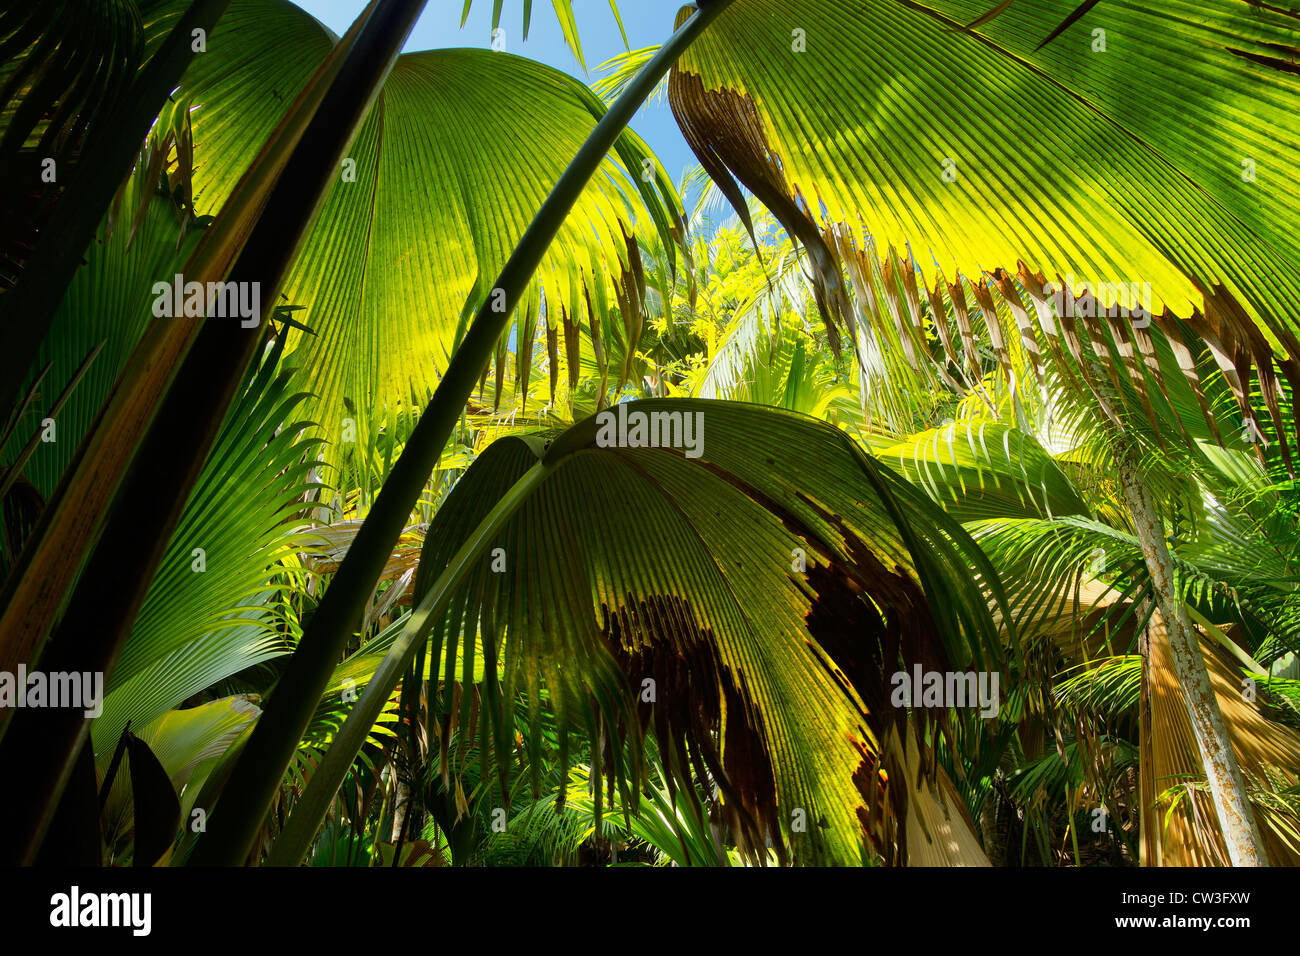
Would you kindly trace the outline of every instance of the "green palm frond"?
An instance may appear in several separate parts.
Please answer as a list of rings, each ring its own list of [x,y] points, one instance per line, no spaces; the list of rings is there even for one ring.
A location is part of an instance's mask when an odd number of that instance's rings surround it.
[[[707,432],[699,463],[670,448],[599,447],[595,419],[579,424],[542,450],[536,440],[503,439],[481,455],[438,513],[427,537],[416,594],[421,596],[481,519],[541,456],[542,478],[517,504],[464,586],[450,594],[447,616],[434,619],[431,658],[449,660],[443,682],[453,682],[461,628],[483,634],[489,719],[498,767],[508,759],[514,700],[540,701],[544,689],[554,706],[563,769],[571,734],[605,742],[593,761],[593,775],[605,781],[605,805],[631,801],[640,774],[640,734],[653,727],[670,783],[688,787],[687,768],[707,766],[723,790],[723,816],[743,852],[762,857],[766,838],[802,859],[860,863],[865,841],[887,859],[955,850],[906,844],[902,830],[924,843],[935,826],[963,829],[932,790],[903,792],[885,785],[883,775],[906,780],[924,766],[903,712],[889,703],[889,675],[912,660],[933,667],[995,667],[1002,654],[987,606],[998,598],[996,577],[954,524],[918,492],[867,457],[841,431],[787,412],[722,402],[648,401],[619,406],[630,413],[702,416]],[[634,558],[619,542],[641,541]],[[970,562],[985,568],[979,579],[969,577]]]
[[[1202,336],[1249,416],[1248,386],[1238,374],[1254,367],[1277,420],[1278,372],[1294,386],[1300,378],[1300,253],[1288,230],[1300,195],[1291,177],[1277,174],[1300,146],[1300,122],[1293,107],[1300,81],[1278,52],[1294,45],[1294,18],[1271,7],[1178,0],[1144,4],[1107,0],[1051,43],[1038,47],[1076,8],[1073,0],[1018,5],[973,29],[989,4],[948,0],[922,5],[821,0],[793,7],[776,0],[738,0],[674,69],[669,96],[681,127],[712,177],[734,192],[735,178],[745,183],[812,252],[823,316],[853,333],[855,321],[840,270],[847,247],[871,253],[881,267],[902,257],[902,278],[921,287],[908,303],[914,317],[927,293],[934,301],[932,321],[945,323],[948,368],[983,378],[979,353],[986,344],[1001,362],[1010,343],[1037,324],[1075,368],[1070,391],[1119,418],[1110,390],[1134,389],[1155,407],[1167,382],[1157,376],[1154,340],[1164,338],[1176,352],[1190,388],[1200,387],[1188,337]],[[1086,294],[1076,315],[1044,316],[1050,285],[1091,288],[1101,305],[1123,307],[1109,319]],[[1000,297],[1016,317],[977,344],[970,312],[1002,312]],[[1196,141],[1177,102],[1186,104],[1215,135]],[[1152,322],[1134,321],[1133,284],[1145,293]]]
[[[1064,754],[1053,748],[1041,757],[1028,763],[1012,777],[1010,784],[1012,794],[1020,802],[1027,805],[1033,804],[1042,795],[1050,795],[1061,801],[1067,789],[1077,789],[1086,782],[1086,762],[1092,757],[1080,741],[1069,741],[1062,746]],[[1108,769],[1111,773],[1121,772],[1125,767],[1135,765],[1138,759],[1138,749],[1133,743],[1120,739],[1104,738],[1097,742],[1103,747],[1111,751]]]
[[[232,744],[256,719],[260,711],[254,699],[244,694],[210,701],[191,708],[167,711],[141,727],[137,736],[154,754],[180,799],[183,821],[188,822],[201,784],[214,765],[224,757]],[[117,773],[104,802],[103,817],[109,847],[126,845],[134,824],[132,792],[125,774]],[[101,778],[106,773],[112,754],[111,750],[101,756],[98,762]]]
[[[378,408],[426,401],[467,325],[470,310],[494,292],[484,284],[499,273],[532,216],[606,108],[596,95],[571,77],[522,57],[487,50],[463,49],[403,54],[358,135],[283,290],[286,299],[304,309],[295,317],[315,334],[294,336],[292,361],[313,368],[315,397],[307,410],[330,443],[325,455],[333,466],[346,418],[360,443],[371,441],[367,426]],[[198,210],[218,215],[258,144],[265,140],[332,42],[318,22],[286,0],[234,0],[204,54],[185,75],[180,92],[191,104],[195,148],[194,201]],[[616,302],[622,294],[642,295],[638,254],[627,238],[641,222],[656,229],[670,251],[684,234],[681,205],[671,181],[642,140],[629,130],[593,179],[542,264],[535,292],[520,305],[516,325],[518,342],[531,341],[543,302],[553,315],[562,308],[577,329],[590,324],[588,300]],[[519,117],[531,117],[527,135],[519,135]]]
[[[38,395],[16,427],[2,452],[5,462],[13,461],[32,434],[37,434],[54,401],[93,350],[101,348],[57,416],[55,440],[38,443],[23,472],[45,498],[51,494],[91,428],[136,345],[154,319],[152,285],[161,276],[171,276],[181,268],[201,236],[201,230],[182,231],[177,222],[186,213],[170,196],[160,195],[160,172],[150,160],[157,153],[152,147],[144,152],[141,165],[120,190],[115,212],[108,215],[53,318],[50,335],[42,343],[29,382],[38,368],[51,367],[41,380]]]
[[[639,71],[658,51],[660,47],[652,46],[617,54],[598,66],[598,72],[602,74],[601,78],[592,84],[592,89],[607,103],[614,102]],[[666,77],[655,89],[647,100],[647,104],[652,104],[662,101],[667,95],[668,81]]]
[[[637,813],[624,819],[613,814],[602,814],[599,837],[605,841],[639,841],[652,849],[660,862],[680,866],[729,866],[741,862],[718,844],[708,824],[708,805],[697,792],[678,790],[670,795],[658,767],[659,780],[648,784]],[[511,818],[507,831],[511,842],[526,847],[527,859],[537,862],[565,861],[575,859],[582,844],[597,834],[593,778],[589,766],[579,765],[572,768],[561,805],[558,790],[526,806]]]
[[[559,24],[565,42],[580,67],[585,71],[587,67],[582,49],[578,22],[573,9],[573,0],[552,0],[552,7]],[[532,21],[533,0],[524,0],[522,19],[522,38],[527,41]],[[616,0],[608,0],[611,13],[620,31],[625,47],[627,43],[626,32]],[[502,10],[502,0],[493,0],[493,9],[491,27],[494,35],[500,29]],[[463,28],[473,7],[474,0],[464,0],[460,23]]]
[[[1071,712],[1093,714],[1113,720],[1122,716],[1135,714],[1140,698],[1142,671],[1142,655],[1127,655],[1089,662],[1055,686],[1054,694],[1058,703]]]

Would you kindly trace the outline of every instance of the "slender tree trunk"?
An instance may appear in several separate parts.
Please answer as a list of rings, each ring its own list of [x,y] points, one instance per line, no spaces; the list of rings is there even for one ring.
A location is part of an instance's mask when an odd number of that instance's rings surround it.
[[[1156,600],[1168,633],[1176,675],[1181,686],[1230,861],[1235,866],[1268,866],[1267,859],[1242,776],[1196,635],[1174,590],[1174,568],[1159,515],[1140,469],[1137,452],[1131,444],[1123,444],[1116,456],[1121,483],[1150,575]]]
[[[409,811],[411,795],[410,788],[395,763],[393,767],[394,779],[394,798],[393,819],[390,840],[395,846],[398,854],[404,841],[406,822]]]
[[[1143,867],[1161,866],[1161,830],[1158,813],[1154,808],[1156,796],[1153,772],[1154,748],[1152,721],[1150,639],[1150,624],[1139,633],[1139,649],[1142,661],[1140,694],[1139,737],[1139,809],[1138,816],[1141,840],[1138,864]],[[1149,603],[1145,598],[1138,607],[1139,620],[1149,621]]]

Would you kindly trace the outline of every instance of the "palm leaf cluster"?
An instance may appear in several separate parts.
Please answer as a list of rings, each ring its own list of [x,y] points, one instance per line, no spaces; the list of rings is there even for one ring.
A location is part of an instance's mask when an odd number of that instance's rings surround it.
[[[719,0],[680,11],[675,40],[615,56],[591,85],[513,52],[462,48],[403,53],[375,24],[413,24],[419,2],[374,0],[342,38],[288,0],[62,0],[0,15],[0,166],[8,186],[0,204],[0,504],[0,668],[97,659],[108,672],[102,713],[92,721],[0,713],[0,757],[35,782],[0,811],[33,824],[5,839],[7,858],[146,865],[215,862],[332,865],[1226,865],[1253,841],[1264,863],[1300,860],[1300,613],[1294,456],[1300,254],[1295,233],[1299,18],[1275,6],[1195,0],[1012,3]],[[265,277],[258,327],[229,348],[214,316],[157,317],[154,285],[176,276]],[[700,162],[677,183],[625,120],[656,88]],[[995,677],[994,710],[895,699],[896,676],[914,671]],[[604,441],[608,415],[696,429],[698,448]],[[223,365],[172,462],[163,456],[203,350]],[[70,633],[114,587],[105,553],[141,528],[150,545],[128,553],[103,635]],[[582,71],[582,14],[558,0],[549,11]],[[293,181],[323,142],[340,160],[318,184]],[[1225,785],[1250,809],[1254,836],[1225,816]],[[339,114],[339,75],[374,88]],[[512,29],[496,2],[491,29]]]

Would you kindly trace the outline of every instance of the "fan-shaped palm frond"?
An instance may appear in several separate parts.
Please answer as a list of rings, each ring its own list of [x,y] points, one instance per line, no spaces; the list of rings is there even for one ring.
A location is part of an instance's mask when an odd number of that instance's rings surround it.
[[[1077,6],[1070,0],[1011,5],[1002,15],[972,27],[989,5],[955,0],[921,4],[819,0],[791,8],[777,0],[738,0],[674,69],[669,97],[684,132],[711,175],[732,192],[741,180],[811,252],[827,324],[855,325],[840,272],[848,248],[873,249],[881,267],[900,259],[913,324],[920,311],[915,285],[930,291],[949,362],[981,379],[970,311],[995,312],[1003,292],[1016,323],[988,322],[988,345],[1001,361],[1009,342],[1035,329],[1013,283],[1029,293],[1052,349],[1065,349],[1077,369],[1073,392],[1116,414],[1105,392],[1122,377],[1149,402],[1161,401],[1152,339],[1167,338],[1193,388],[1199,378],[1184,341],[1189,327],[1204,338],[1249,417],[1248,389],[1240,374],[1254,367],[1276,420],[1279,369],[1293,387],[1300,378],[1300,342],[1293,317],[1300,302],[1300,258],[1294,237],[1283,234],[1298,204],[1292,179],[1268,174],[1300,145],[1294,102],[1300,82],[1277,54],[1294,44],[1294,21],[1282,10],[1246,4],[1109,2],[1092,6],[1084,21],[1040,47]],[[1172,99],[1188,103],[1216,135],[1193,145],[1184,110],[1167,108]]]
[[[430,526],[416,590],[423,597],[408,631],[365,696],[378,702],[407,667],[423,634],[434,630],[430,658],[452,657],[464,622],[476,620],[484,641],[488,717],[502,773],[511,746],[504,734],[518,694],[535,703],[545,690],[555,709],[563,769],[567,736],[579,731],[603,743],[594,755],[593,774],[629,801],[640,775],[640,734],[653,727],[673,786],[690,786],[690,769],[708,767],[723,789],[723,812],[742,851],[760,855],[766,839],[806,860],[860,861],[864,852],[902,860],[982,861],[957,796],[941,775],[924,783],[925,745],[899,708],[890,702],[890,675],[915,663],[934,669],[996,667],[1001,653],[987,609],[999,592],[990,568],[973,580],[965,568],[984,562],[955,525],[918,493],[866,456],[840,431],[790,413],[728,403],[651,400],[619,406],[619,414],[708,428],[698,454],[664,447],[604,447],[609,436],[590,418],[542,449],[536,439],[498,441],[475,462]],[[289,860],[315,828],[309,817],[285,830]],[[302,806],[320,807],[333,778],[321,770]],[[326,762],[349,759],[347,726]],[[644,543],[634,561],[618,543],[632,538]],[[359,732],[366,720],[365,697],[353,716]],[[468,538],[482,557],[469,564]]]
[[[464,49],[410,53],[400,56],[355,140],[294,269],[284,282],[284,296],[304,310],[296,317],[315,334],[296,337],[294,361],[313,368],[315,397],[307,411],[329,440],[326,461],[334,465],[345,421],[361,444],[374,440],[368,429],[374,410],[427,399],[467,325],[468,311],[494,294],[490,285],[551,188],[605,110],[592,91],[558,71],[508,53]],[[218,214],[258,145],[267,137],[332,42],[324,27],[286,0],[233,0],[205,55],[186,73],[180,92],[192,103],[196,164],[193,180],[194,202],[201,211]],[[640,264],[628,238],[639,219],[655,225],[670,252],[682,235],[681,207],[672,184],[638,136],[627,131],[579,201],[537,274],[538,288],[518,309],[518,341],[531,341],[543,300],[552,314],[563,309],[577,329],[585,322],[589,298],[641,297]],[[527,136],[518,135],[520,117],[535,117]]]
[[[911,437],[905,442],[877,451],[882,459],[897,463],[898,471],[923,488],[956,519],[963,522],[1008,517],[1015,515],[1044,517],[1087,514],[1088,507],[1055,461],[1033,438],[1013,427],[993,422],[957,422]]]

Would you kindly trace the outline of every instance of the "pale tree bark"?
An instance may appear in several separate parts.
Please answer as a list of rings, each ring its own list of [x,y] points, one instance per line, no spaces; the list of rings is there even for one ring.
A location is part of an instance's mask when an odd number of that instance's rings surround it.
[[[1174,589],[1174,567],[1155,502],[1141,472],[1136,449],[1122,440],[1116,454],[1119,476],[1152,583],[1154,594],[1168,633],[1176,675],[1181,686],[1230,861],[1235,866],[1268,866],[1267,858],[1253,812],[1248,803],[1245,783],[1200,649],[1199,640]]]

